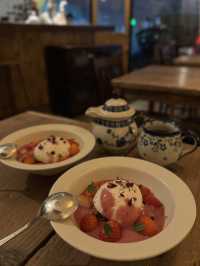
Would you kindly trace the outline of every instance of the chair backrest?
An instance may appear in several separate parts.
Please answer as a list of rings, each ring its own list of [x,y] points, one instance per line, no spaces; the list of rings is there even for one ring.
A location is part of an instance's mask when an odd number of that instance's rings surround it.
[[[95,58],[94,61],[94,67],[96,75],[97,81],[97,98],[99,102],[99,104],[103,104],[106,100],[112,97],[112,89],[111,80],[114,78],[119,76],[123,74],[122,60],[122,56],[120,55],[112,55],[114,56]]]

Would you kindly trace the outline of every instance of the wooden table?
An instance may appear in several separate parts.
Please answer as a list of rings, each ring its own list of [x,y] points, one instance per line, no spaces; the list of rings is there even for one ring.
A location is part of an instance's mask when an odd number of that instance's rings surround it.
[[[180,56],[175,59],[174,62],[175,65],[180,66],[196,67],[200,67],[200,55],[198,54],[196,55],[184,56]]]
[[[181,104],[185,103],[194,106],[199,106],[200,96],[200,69],[196,68],[181,67],[169,66],[155,66],[153,65],[130,73],[128,74],[112,80],[112,84],[114,88],[114,90],[118,90],[123,93],[128,93],[136,95],[140,99],[144,99],[166,103],[172,105]]]
[[[81,266],[167,266],[196,266],[200,265],[200,239],[199,235],[200,225],[200,217],[199,213],[200,207],[200,169],[199,165],[200,153],[198,149],[196,152],[181,160],[176,166],[173,171],[183,179],[191,189],[195,197],[197,205],[198,213],[196,223],[192,231],[180,245],[169,252],[158,257],[144,261],[127,263],[121,262],[110,262],[95,258],[76,250],[63,241],[60,237],[55,234],[48,222],[41,220],[34,225],[30,229],[0,248],[0,265],[3,266]],[[0,164],[0,211],[1,215],[0,222],[0,238],[1,238],[14,231],[32,219],[35,215],[38,208],[47,195],[50,188],[57,178],[57,176],[53,177],[38,176],[30,174],[22,174],[17,171],[9,169]],[[27,112],[0,122],[0,138],[16,130],[33,125],[58,122],[61,123],[67,123],[79,125],[88,128],[88,124],[84,124],[72,120],[50,116],[32,112]],[[103,155],[96,150],[89,156],[91,157]]]

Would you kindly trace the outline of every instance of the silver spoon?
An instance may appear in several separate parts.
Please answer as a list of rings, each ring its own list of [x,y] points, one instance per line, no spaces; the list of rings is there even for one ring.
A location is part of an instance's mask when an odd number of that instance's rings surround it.
[[[12,157],[16,154],[17,150],[17,145],[15,144],[10,143],[6,144],[0,145],[0,159],[8,159]]]
[[[60,193],[53,194],[46,199],[42,204],[39,210],[37,215],[33,220],[22,227],[13,233],[4,238],[0,240],[0,246],[4,245],[6,243],[10,240],[14,238],[26,230],[36,222],[40,217],[44,217],[46,219],[50,221],[61,222],[65,220],[71,216],[77,209],[79,205],[78,199],[74,196],[68,193],[64,192],[60,192]]]

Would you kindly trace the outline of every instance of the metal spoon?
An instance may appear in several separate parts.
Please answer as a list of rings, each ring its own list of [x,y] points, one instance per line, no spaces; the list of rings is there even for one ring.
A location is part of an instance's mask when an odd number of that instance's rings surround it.
[[[17,145],[15,144],[10,143],[6,144],[0,145],[0,159],[8,159],[12,157],[16,154],[17,150]]]
[[[71,216],[77,209],[79,205],[78,199],[74,196],[68,193],[64,192],[60,192],[60,193],[53,194],[46,199],[42,204],[40,208],[36,217],[30,222],[25,225],[24,226],[13,233],[4,238],[0,240],[0,246],[4,245],[6,243],[10,240],[14,238],[26,230],[36,222],[39,218],[43,217],[48,220],[50,221],[61,222],[65,220]]]

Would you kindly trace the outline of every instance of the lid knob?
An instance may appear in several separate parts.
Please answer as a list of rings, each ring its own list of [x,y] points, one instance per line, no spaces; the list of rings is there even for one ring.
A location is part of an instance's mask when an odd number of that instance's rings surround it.
[[[126,100],[122,99],[123,98],[119,98],[117,99],[111,99],[107,101],[106,102],[103,107],[103,110],[109,112],[121,112],[128,111],[130,108]]]

